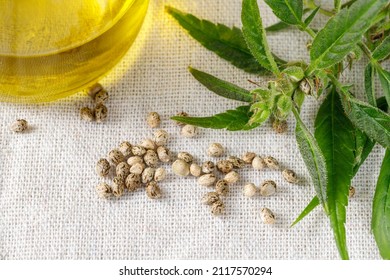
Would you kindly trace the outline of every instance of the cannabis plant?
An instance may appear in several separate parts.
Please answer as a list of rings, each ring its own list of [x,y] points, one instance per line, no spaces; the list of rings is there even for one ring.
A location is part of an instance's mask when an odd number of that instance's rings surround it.
[[[311,177],[316,195],[293,224],[293,226],[320,204],[329,218],[338,250],[342,259],[348,259],[345,225],[349,190],[352,180],[376,143],[387,149],[378,179],[372,209],[372,230],[381,255],[385,260],[390,258],[390,117],[387,112],[390,101],[390,73],[380,64],[390,56],[390,39],[389,0],[353,0],[343,4],[341,0],[334,0],[334,9],[327,10],[319,6],[312,0],[264,0],[281,22],[267,28],[263,27],[257,0],[243,0],[241,17],[243,29],[230,28],[222,24],[215,24],[170,7],[165,8],[190,35],[205,47],[244,71],[260,75],[268,75],[270,79],[265,87],[259,87],[250,91],[201,71],[192,68],[188,69],[196,79],[210,90],[223,97],[244,102],[246,105],[209,117],[171,117],[176,121],[208,128],[234,130],[248,130],[256,128],[271,119],[276,127],[283,125],[289,116],[293,115],[296,121],[296,140],[302,156]],[[267,42],[266,33],[280,30],[292,26],[308,34],[313,38],[308,47],[311,56],[308,62],[285,61],[272,53]],[[366,101],[358,99],[353,92],[354,86],[342,83],[339,79],[345,69],[351,68],[353,62],[363,56],[367,57],[368,63],[364,72],[364,88]],[[317,113],[314,134],[309,130],[300,117],[303,101],[312,97],[322,103]],[[323,28],[316,30],[310,26],[312,21],[320,12],[330,18]],[[377,81],[381,84],[381,93],[375,91]]]

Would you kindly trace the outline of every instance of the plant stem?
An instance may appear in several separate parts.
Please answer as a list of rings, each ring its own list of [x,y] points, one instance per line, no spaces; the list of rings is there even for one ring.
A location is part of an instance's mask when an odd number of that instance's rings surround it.
[[[341,7],[341,0],[334,0],[335,12],[338,13],[340,11]]]
[[[360,42],[359,44],[358,42],[358,45],[360,48],[364,53],[370,60],[372,62],[374,59],[372,57],[371,51],[370,50],[364,42]]]
[[[358,0],[351,0],[341,5],[341,9],[346,8],[344,7],[349,7]]]
[[[308,27],[304,27],[304,31],[305,31],[313,38],[317,37],[316,36],[316,34],[310,27],[306,26]]]

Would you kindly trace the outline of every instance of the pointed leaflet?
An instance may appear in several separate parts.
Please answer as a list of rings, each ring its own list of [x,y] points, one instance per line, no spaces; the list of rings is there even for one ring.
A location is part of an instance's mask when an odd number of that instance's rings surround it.
[[[292,224],[290,227],[292,227],[296,225],[298,223],[304,218],[313,210],[319,205],[320,205],[320,202],[317,196],[315,196],[309,203],[306,207],[302,212]]]
[[[243,34],[247,44],[250,50],[253,55],[262,66],[275,74],[279,74],[280,72],[276,63],[271,53],[266,39],[266,35],[263,27],[258,6],[257,4],[257,0],[243,0],[242,7],[242,11],[241,18],[243,26]]]
[[[296,138],[299,149],[311,177],[317,196],[319,200],[324,206],[327,212],[326,202],[326,198],[327,172],[325,159],[315,139],[306,127],[302,121],[298,113],[294,107],[293,112],[295,116],[297,122],[296,127]]]
[[[230,131],[247,130],[251,130],[259,125],[248,125],[248,122],[252,114],[249,110],[251,108],[248,106],[242,106],[233,110],[229,110],[223,113],[218,114],[210,117],[180,117],[176,116],[171,118],[171,119],[188,124],[189,124],[206,128],[221,129],[225,128]]]
[[[347,54],[353,50],[357,43],[361,41],[362,36],[370,26],[376,15],[388,2],[388,0],[358,0],[348,8],[343,9],[340,13],[331,18],[323,29],[318,33],[313,42],[310,53],[311,63],[309,67],[308,73],[311,73],[317,69],[327,68],[341,61]]]
[[[380,173],[377,184],[374,198],[373,202],[372,225],[371,225],[375,239],[381,255],[383,259],[390,260],[390,150],[388,149],[384,157]]]
[[[304,23],[306,27],[310,25],[312,21],[315,17],[320,9],[320,7],[316,7],[318,8],[314,9],[312,13],[305,19]]]
[[[375,60],[379,61],[383,60],[389,56],[390,54],[390,36],[387,36],[382,42],[375,50],[372,54],[372,56]]]
[[[386,148],[390,148],[390,116],[384,112],[347,94],[349,94],[346,91],[344,96],[341,98],[344,110],[348,117],[356,127],[363,131],[368,137],[374,140]]]
[[[344,113],[340,98],[336,91],[332,90],[327,97],[321,106],[318,112],[315,123],[315,138],[324,155],[326,162],[328,178],[327,185],[327,204],[329,212],[329,216],[334,233],[335,240],[340,254],[343,259],[348,259],[348,254],[346,246],[346,235],[345,230],[346,212],[346,208],[348,204],[348,197],[349,189],[353,175],[353,169],[355,165],[355,139],[354,134],[356,130]]]
[[[237,67],[251,73],[264,74],[268,73],[267,69],[263,68],[252,55],[247,46],[241,30],[235,27],[231,28],[221,24],[215,24],[209,21],[200,19],[190,14],[184,13],[172,7],[167,6],[166,11],[175,18],[182,27],[187,30],[192,37],[203,45],[203,46],[212,51],[222,58],[228,61]]]
[[[270,6],[273,11],[274,14],[281,20],[286,23],[293,25],[303,25],[302,21],[303,9],[303,1],[301,0],[265,0],[269,7]]]
[[[377,68],[378,75],[381,83],[384,95],[387,101],[388,105],[390,105],[390,73],[378,65]]]
[[[189,67],[189,70],[194,77],[201,83],[210,90],[214,92],[218,95],[226,98],[240,101],[249,102],[253,102],[253,97],[250,92],[246,90],[228,82],[219,79],[211,75],[193,68]]]
[[[375,91],[374,78],[375,80],[375,69],[370,62],[366,67],[365,70],[364,84],[365,88],[365,93],[367,97],[369,104],[373,105],[371,106],[376,106]]]

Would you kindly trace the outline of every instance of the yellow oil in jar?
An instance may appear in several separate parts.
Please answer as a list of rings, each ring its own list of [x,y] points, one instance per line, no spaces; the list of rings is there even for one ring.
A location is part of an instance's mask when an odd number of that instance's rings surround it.
[[[0,0],[0,101],[13,102],[39,102],[55,100],[75,93],[93,83],[106,74],[123,56],[136,38],[145,16],[149,0],[4,0]]]

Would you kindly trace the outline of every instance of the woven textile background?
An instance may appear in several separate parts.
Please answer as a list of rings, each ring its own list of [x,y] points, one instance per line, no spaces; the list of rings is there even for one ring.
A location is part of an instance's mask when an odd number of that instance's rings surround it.
[[[232,132],[201,129],[199,135],[193,139],[179,137],[179,128],[168,119],[182,109],[193,115],[208,115],[238,106],[240,103],[223,99],[211,93],[194,80],[187,70],[188,64],[248,88],[254,88],[246,79],[250,79],[263,83],[264,79],[240,71],[202,47],[185,33],[164,11],[164,5],[168,4],[216,22],[240,26],[241,0],[151,0],[147,17],[139,37],[126,57],[102,82],[112,95],[108,103],[109,117],[105,124],[87,123],[79,120],[79,108],[92,104],[87,96],[80,94],[54,103],[37,105],[0,104],[0,254],[7,255],[9,259],[268,259],[339,259],[327,217],[319,208],[294,228],[288,227],[314,195],[310,179],[295,143],[293,119],[289,119],[290,128],[287,134],[277,136],[268,125],[249,132]],[[304,181],[298,186],[285,183],[277,171],[255,171],[249,168],[241,171],[242,179],[224,200],[227,208],[226,214],[219,217],[212,217],[208,208],[200,204],[200,198],[209,189],[198,186],[194,178],[177,178],[171,174],[161,185],[164,195],[160,200],[149,200],[142,191],[127,194],[120,199],[102,200],[97,197],[94,187],[99,181],[94,169],[97,160],[125,139],[137,144],[142,138],[151,136],[152,130],[145,124],[145,115],[151,111],[158,111],[163,117],[162,127],[172,135],[168,147],[175,151],[189,151],[201,162],[207,159],[205,151],[210,142],[220,142],[227,148],[228,154],[240,155],[247,150],[276,157],[284,166],[294,169]],[[350,202],[346,227],[349,251],[352,259],[379,259],[380,257],[370,230],[371,206],[374,188],[384,150],[377,146],[353,181],[357,194]],[[308,37],[292,28],[288,31],[269,35],[270,44],[275,53],[285,59],[308,59],[305,47]],[[252,199],[245,198],[241,193],[244,182],[260,183],[264,179],[274,179],[279,187],[276,195],[266,198],[258,196]],[[33,127],[27,134],[14,134],[9,131],[9,124],[17,118],[25,118]],[[304,120],[312,129],[318,102],[310,99],[303,109]],[[272,226],[263,225],[258,212],[264,206],[273,210],[278,222]],[[356,83],[355,92],[362,92],[362,72],[352,71],[345,76],[346,81]],[[278,21],[263,2],[259,1],[264,22],[266,26]]]

